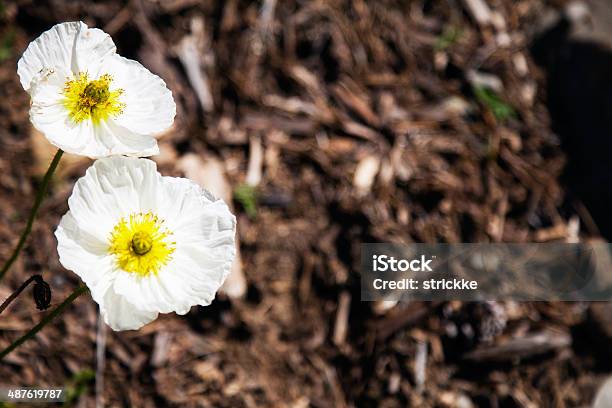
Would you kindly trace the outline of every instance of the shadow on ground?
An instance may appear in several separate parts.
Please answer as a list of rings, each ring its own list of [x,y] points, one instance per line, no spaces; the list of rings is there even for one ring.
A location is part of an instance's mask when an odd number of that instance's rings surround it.
[[[612,49],[594,42],[573,39],[571,35],[571,24],[567,19],[561,19],[559,23],[542,34],[533,44],[532,51],[534,58],[547,72],[547,102],[555,132],[560,136],[568,161],[564,178],[569,190],[571,201],[578,205],[584,204],[601,234],[609,241],[612,237],[612,191],[610,187],[612,183],[612,78]]]

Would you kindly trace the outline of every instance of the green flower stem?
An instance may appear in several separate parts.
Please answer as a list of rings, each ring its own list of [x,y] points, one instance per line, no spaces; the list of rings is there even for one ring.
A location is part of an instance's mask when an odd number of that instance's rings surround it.
[[[36,198],[25,228],[16,247],[15,248],[11,256],[0,271],[0,280],[1,280],[17,258],[23,247],[27,238],[31,231],[34,220],[44,198],[48,188],[51,179],[59,163],[63,153],[62,149],[58,149],[44,177]]]
[[[25,290],[28,285],[37,278],[40,279],[40,275],[35,275],[33,276],[32,276],[28,279],[14,292],[0,305],[0,314],[9,306],[11,302],[19,296],[23,290]]]
[[[62,313],[66,307],[76,300],[79,296],[88,291],[87,286],[81,285],[70,294],[65,300],[49,313],[35,326],[29,331],[10,345],[0,353],[0,361],[7,355],[26,341],[34,337],[39,331],[56,317]]]

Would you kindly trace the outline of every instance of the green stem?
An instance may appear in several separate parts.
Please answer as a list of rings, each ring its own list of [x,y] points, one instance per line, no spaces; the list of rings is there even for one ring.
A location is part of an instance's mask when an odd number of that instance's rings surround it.
[[[51,179],[59,163],[63,153],[62,149],[58,149],[42,181],[42,183],[36,197],[34,205],[31,211],[25,228],[16,247],[15,248],[11,256],[0,271],[0,280],[1,280],[17,258],[25,243],[25,242],[31,231],[34,220],[46,193]]]
[[[26,287],[33,281],[38,278],[40,278],[40,275],[36,275],[32,276],[28,279],[14,292],[0,305],[0,314],[8,307],[13,300],[17,298]]]
[[[64,309],[80,296],[88,290],[87,286],[81,284],[77,289],[60,304],[43,318],[40,322],[29,331],[10,345],[0,353],[0,361],[7,355],[26,341],[34,337],[43,327],[49,323],[56,317],[62,313]]]

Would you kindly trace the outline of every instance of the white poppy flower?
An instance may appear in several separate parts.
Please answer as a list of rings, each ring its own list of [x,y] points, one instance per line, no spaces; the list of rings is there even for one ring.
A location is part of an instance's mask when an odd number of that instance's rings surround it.
[[[162,79],[150,72],[138,62],[124,58],[116,54],[116,47],[109,35],[96,28],[88,28],[83,22],[70,22],[56,25],[41,35],[29,45],[18,63],[18,73],[22,86],[31,96],[30,118],[33,125],[47,137],[51,143],[67,152],[93,157],[102,157],[119,154],[135,156],[147,156],[159,153],[157,142],[153,136],[167,129],[173,124],[176,108],[171,92]]]
[[[63,217],[55,233],[58,243],[59,258],[62,265],[78,274],[90,289],[93,299],[98,303],[105,322],[115,330],[137,329],[155,319],[161,313],[186,314],[193,305],[209,305],[228,274],[235,255],[234,241],[236,220],[222,200],[216,198],[188,179],[160,176],[152,160],[120,156],[98,159],[77,182],[68,201],[69,210]]]

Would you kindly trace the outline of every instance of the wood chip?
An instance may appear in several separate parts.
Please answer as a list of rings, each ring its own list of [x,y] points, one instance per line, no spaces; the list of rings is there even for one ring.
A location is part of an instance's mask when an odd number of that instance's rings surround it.
[[[360,195],[365,195],[370,192],[375,179],[380,167],[380,159],[378,155],[368,155],[359,162],[355,171],[353,179],[353,184]]]
[[[464,3],[468,11],[477,23],[482,26],[490,25],[492,19],[491,15],[491,11],[487,4],[484,0],[463,0]]]
[[[489,346],[485,346],[465,354],[464,358],[475,361],[510,361],[534,356],[567,347],[571,345],[572,341],[570,334],[563,331],[558,331],[547,330],[526,335],[524,337],[508,340],[498,345]]]
[[[191,23],[192,27],[192,34],[183,37],[176,47],[176,54],[183,65],[190,83],[197,96],[201,106],[205,112],[211,112],[214,108],[214,103],[208,79],[202,64],[202,56],[199,47],[205,34],[204,25],[204,20],[200,18],[194,18]]]
[[[351,296],[348,292],[342,292],[339,297],[338,303],[338,307],[337,311],[333,334],[333,343],[339,346],[344,344],[347,335],[349,314],[350,310]]]

